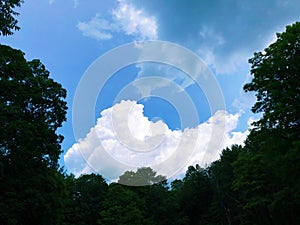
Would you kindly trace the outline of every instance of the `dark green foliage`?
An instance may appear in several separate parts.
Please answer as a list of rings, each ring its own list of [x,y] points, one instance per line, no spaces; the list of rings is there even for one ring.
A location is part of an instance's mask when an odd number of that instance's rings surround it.
[[[15,9],[13,8],[18,7],[24,2],[21,0],[0,0],[0,35],[5,35],[3,36],[11,35],[13,34],[13,30],[19,30],[20,28],[17,24],[18,22],[15,17],[19,15],[20,14],[13,10]]]
[[[299,201],[300,197],[300,172],[299,168],[300,160],[299,156],[300,118],[299,104],[300,102],[300,88],[299,84],[300,68],[300,23],[298,22],[287,27],[285,32],[281,34],[277,34],[277,41],[266,48],[264,52],[255,53],[253,58],[249,61],[252,65],[251,73],[254,75],[252,82],[244,86],[245,91],[256,91],[257,101],[253,108],[253,112],[263,112],[263,116],[258,122],[254,123],[255,127],[251,132],[247,139],[244,151],[233,164],[235,177],[233,184],[234,189],[240,193],[240,205],[244,212],[242,215],[245,224],[297,224],[300,219],[300,205]]]
[[[20,162],[24,166],[24,161],[30,160],[39,162],[43,162],[46,166],[57,167],[57,161],[61,152],[60,145],[63,138],[55,133],[65,120],[65,116],[67,107],[65,102],[66,92],[60,85],[49,78],[49,73],[44,66],[39,60],[34,60],[27,63],[22,52],[0,44],[0,151],[2,160],[10,160],[6,163],[14,164]]]
[[[244,86],[244,91],[256,91],[257,101],[252,109],[254,113],[263,112],[263,117],[255,124],[260,127],[285,129],[289,131],[283,131],[282,135],[297,135],[299,139],[300,93],[300,23],[296,21],[295,25],[287,26],[285,33],[277,34],[277,41],[264,50],[264,52],[255,53],[253,58],[248,61],[252,64],[251,73],[254,76],[252,81]]]
[[[76,225],[93,224],[97,224],[97,221],[101,218],[99,213],[104,207],[104,200],[107,198],[108,186],[105,180],[99,175],[92,174],[90,175],[84,175],[76,179],[71,175],[66,177],[65,181],[67,185],[68,195],[67,205],[65,213],[65,224]]]
[[[270,130],[269,133],[256,131],[256,135],[250,135],[244,151],[233,164],[235,177],[233,184],[234,189],[239,192],[240,206],[244,211],[243,215],[246,222],[260,224],[296,224],[299,219],[299,198],[300,194],[299,189],[300,181],[299,166],[300,159],[299,154],[299,143],[285,138]],[[258,215],[253,219],[253,214]],[[263,142],[259,141],[263,138]],[[257,139],[252,139],[254,137]]]
[[[212,163],[209,169],[210,178],[214,191],[214,199],[210,209],[211,219],[216,224],[241,224],[239,216],[242,212],[239,207],[240,202],[239,197],[239,192],[235,190],[232,185],[235,177],[234,174],[234,168],[233,164],[237,159],[240,154],[243,150],[242,146],[234,145],[230,148],[227,148],[223,150],[219,160]]]
[[[204,223],[206,219],[205,216],[207,212],[212,199],[213,194],[208,175],[206,170],[205,170],[198,165],[189,167],[183,180],[183,184],[181,192],[179,196],[179,200],[180,210],[183,214],[182,217],[186,217],[190,224],[199,224]]]
[[[144,219],[147,215],[144,209],[145,205],[144,199],[139,197],[139,195],[130,189],[122,185],[118,184],[111,184],[109,187],[109,191],[103,204],[103,210],[99,211],[100,215],[100,219],[98,220],[98,224],[111,225],[124,225],[131,224],[136,225],[143,224]]]
[[[66,109],[66,103],[64,99],[66,95],[66,91],[60,85],[49,78],[49,73],[40,61],[34,60],[29,62],[25,60],[24,55],[21,51],[13,49],[7,46],[0,45],[0,191],[0,224],[57,224],[63,218],[63,200],[65,196],[63,175],[58,170],[58,159],[61,152],[60,144],[63,138],[55,133],[65,119]]]
[[[123,186],[123,188],[131,191],[136,194],[138,198],[143,204],[138,208],[143,216],[142,224],[170,224],[170,216],[171,214],[170,209],[173,203],[169,197],[170,193],[168,189],[166,177],[161,175],[157,175],[156,172],[149,167],[144,167],[142,168],[138,168],[136,172],[131,171],[127,172],[120,176],[118,183],[131,184],[135,186]]]

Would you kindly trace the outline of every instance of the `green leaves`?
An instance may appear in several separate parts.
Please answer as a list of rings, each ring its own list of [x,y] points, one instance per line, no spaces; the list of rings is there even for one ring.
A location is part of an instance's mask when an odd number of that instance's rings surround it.
[[[45,162],[57,167],[57,162],[60,152],[60,144],[63,138],[55,133],[57,128],[61,126],[66,117],[65,116],[67,107],[65,102],[66,92],[60,85],[49,78],[49,73],[38,59],[30,62],[26,61],[22,52],[0,44],[0,100],[0,119],[0,148],[3,154],[7,155],[9,154],[14,155],[23,153],[33,158],[37,156],[39,160],[45,159]]]
[[[263,112],[263,118],[255,123],[259,127],[287,129],[296,129],[299,133],[300,111],[300,79],[299,81],[300,73],[300,23],[296,22],[295,24],[287,27],[285,32],[281,34],[277,34],[278,40],[263,51],[265,52],[254,53],[254,57],[248,61],[252,64],[251,69],[251,74],[254,76],[252,81],[244,86],[244,91],[255,91],[256,93],[257,101],[251,110],[256,113]]]
[[[118,183],[126,185],[135,186],[143,186],[150,185],[162,182],[166,180],[166,177],[160,175],[156,175],[156,172],[149,167],[141,167],[143,168],[138,168],[136,172],[131,171],[127,171],[119,178]]]
[[[138,194],[122,185],[118,184],[111,184],[109,187],[109,191],[103,204],[103,210],[100,211],[100,219],[98,220],[98,224],[113,225],[139,224],[143,224],[143,219],[147,216],[145,210],[145,203],[142,198],[139,197]]]
[[[286,27],[286,31],[277,35],[277,41],[263,51],[265,52],[255,53],[253,58],[248,61],[252,64],[251,72],[254,76],[252,81],[244,86],[245,91],[256,91],[257,100],[256,104],[252,107],[253,112],[264,112],[263,117],[255,123],[256,127],[251,132],[247,139],[245,148],[247,152],[242,154],[234,164],[236,177],[234,183],[235,190],[239,190],[244,203],[242,207],[250,210],[248,218],[251,222],[251,213],[260,211],[257,223],[261,224],[265,223],[280,224],[296,224],[299,219],[299,197],[300,181],[299,166],[300,110],[300,28],[300,22],[294,24]]]
[[[63,176],[58,170],[58,161],[61,150],[61,145],[62,137],[56,134],[57,127],[60,127],[65,119],[66,109],[66,103],[64,99],[66,96],[66,92],[60,85],[49,78],[49,73],[38,59],[28,62],[24,57],[24,53],[7,46],[0,45],[0,163],[1,167],[0,180],[1,178],[0,188],[1,192],[0,197],[0,212],[0,224],[58,224],[62,219],[65,194],[64,189]]]
[[[20,28],[17,24],[18,22],[15,17],[19,15],[20,14],[13,10],[15,9],[13,8],[18,7],[24,2],[21,0],[0,0],[0,35],[7,36],[7,35],[11,35],[13,34],[13,30],[19,30]]]

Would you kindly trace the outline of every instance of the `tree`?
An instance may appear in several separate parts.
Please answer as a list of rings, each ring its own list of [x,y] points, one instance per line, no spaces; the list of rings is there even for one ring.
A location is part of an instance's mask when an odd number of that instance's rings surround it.
[[[273,132],[274,129],[264,130],[253,132],[248,138],[244,150],[233,164],[234,172],[233,188],[238,192],[240,201],[243,211],[242,215],[244,220],[250,223],[263,224],[298,224],[300,209],[299,203],[300,189],[300,169],[299,164],[300,160],[299,149],[299,141],[292,141],[289,139],[278,136],[277,132]],[[256,216],[252,217],[254,213]]]
[[[248,61],[252,64],[251,69],[251,74],[254,76],[252,81],[244,86],[244,91],[255,91],[256,93],[257,101],[251,110],[255,113],[263,112],[263,116],[256,124],[258,128],[276,128],[280,129],[282,133],[281,135],[289,135],[296,136],[297,140],[299,138],[300,106],[300,84],[299,80],[300,74],[300,22],[296,22],[295,24],[286,27],[286,31],[280,34],[277,34],[277,41],[268,47],[262,52],[254,53],[254,57]],[[289,133],[286,133],[287,128]]]
[[[49,78],[49,73],[43,64],[38,60],[27,61],[24,57],[24,53],[7,46],[0,45],[0,166],[1,170],[0,175],[0,224],[58,224],[63,215],[63,206],[65,194],[63,180],[63,176],[58,169],[58,161],[61,149],[62,136],[56,134],[56,130],[61,126],[64,121],[67,107],[65,102],[66,92],[61,85]]]
[[[244,91],[256,91],[257,101],[251,110],[255,113],[263,112],[261,119],[254,123],[255,127],[247,138],[245,147],[246,151],[240,155],[234,164],[235,178],[233,185],[235,189],[239,191],[242,199],[245,218],[252,224],[298,224],[300,211],[299,201],[300,193],[299,153],[300,121],[300,87],[299,83],[300,69],[300,23],[298,22],[286,27],[286,31],[277,35],[277,41],[265,49],[264,52],[255,53],[253,58],[248,61],[252,64],[250,73],[254,75],[253,80],[244,86]],[[253,218],[253,214],[258,215]]]
[[[0,0],[0,35],[5,35],[3,36],[11,35],[13,34],[13,30],[19,30],[20,28],[17,24],[18,22],[15,17],[19,15],[20,14],[13,10],[15,7],[19,7],[23,1],[24,0]]]
[[[153,184],[162,182],[166,180],[166,177],[165,177],[161,175],[156,175],[156,171],[155,171],[149,167],[141,167],[143,168],[138,168],[136,172],[131,171],[127,171],[122,175],[119,178],[118,183],[126,185],[135,186],[140,186],[153,185]]]
[[[132,192],[137,196],[138,200],[135,204],[139,206],[138,211],[144,215],[145,215],[142,224],[153,224],[161,225],[170,224],[174,221],[174,217],[172,218],[173,213],[173,209],[172,204],[175,204],[171,200],[167,182],[166,177],[157,174],[154,170],[149,167],[145,167],[141,168],[138,168],[136,172],[131,171],[127,171],[122,175],[120,177],[118,183],[121,184],[126,184],[120,187]]]
[[[264,225],[272,224],[272,217],[269,206],[272,200],[274,192],[276,188],[276,184],[277,180],[275,178],[274,171],[270,162],[263,154],[249,151],[251,152],[244,152],[240,154],[237,160],[233,163],[234,169],[235,178],[233,182],[233,190],[239,193],[239,205],[243,210],[240,215],[242,224],[259,224]]]
[[[206,216],[208,210],[211,203],[213,194],[207,171],[198,165],[194,166],[189,166],[189,167],[183,180],[183,184],[181,193],[179,196],[179,201],[181,217],[183,218],[187,216],[188,220],[188,224],[204,224],[207,220]]]
[[[90,174],[88,175],[83,175],[76,179],[72,175],[66,176],[65,181],[68,187],[68,203],[66,211],[65,216],[64,224],[80,225],[89,224],[96,224],[100,217],[100,212],[103,208],[103,203],[106,197],[108,190],[108,186],[106,182],[101,175]]]
[[[234,173],[234,168],[233,163],[237,160],[239,156],[243,151],[243,147],[238,145],[234,145],[229,148],[224,149],[221,154],[220,159],[212,163],[209,168],[209,174],[211,182],[213,186],[214,194],[214,198],[213,203],[210,210],[211,216],[215,224],[222,221],[225,224],[233,225],[234,224],[241,224],[239,217],[242,213],[242,211],[239,207],[239,193],[233,189]]]
[[[2,159],[10,160],[10,164],[19,162],[25,167],[24,160],[31,160],[44,163],[46,165],[56,168],[61,150],[60,145],[64,137],[56,134],[56,130],[60,127],[65,120],[67,106],[64,100],[66,96],[66,92],[61,85],[49,78],[49,71],[46,70],[44,65],[38,60],[26,61],[22,52],[0,44],[0,145],[1,155]]]
[[[109,187],[109,191],[103,204],[103,208],[100,213],[100,219],[98,220],[98,224],[111,225],[125,225],[130,224],[134,225],[145,224],[144,221],[147,215],[144,210],[145,202],[133,191],[125,186],[120,184],[112,183]]]

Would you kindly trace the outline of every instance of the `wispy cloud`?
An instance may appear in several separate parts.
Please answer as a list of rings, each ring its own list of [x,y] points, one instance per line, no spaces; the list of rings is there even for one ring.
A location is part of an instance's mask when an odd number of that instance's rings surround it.
[[[188,128],[184,130],[170,130],[166,124],[162,121],[152,122],[143,114],[143,104],[138,104],[134,101],[123,101],[110,108],[102,111],[101,116],[97,121],[97,123],[84,138],[80,140],[71,147],[64,156],[65,164],[68,170],[78,176],[84,173],[98,172],[110,179],[115,179],[124,172],[128,170],[143,166],[150,166],[160,173],[170,177],[183,174],[189,165],[198,163],[203,166],[217,159],[222,149],[233,144],[242,144],[246,137],[247,132],[234,132],[239,119],[239,114],[229,114],[224,111],[219,111],[208,120],[194,128]]]
[[[81,31],[83,35],[89,37],[93,38],[97,40],[107,40],[112,38],[113,37],[112,32],[118,31],[119,30],[119,26],[118,25],[113,23],[109,23],[107,20],[101,19],[99,15],[97,15],[89,21],[87,22],[80,22],[77,24],[77,28]]]
[[[283,30],[281,28],[300,19],[299,11],[300,5],[296,0],[279,0],[249,1],[245,2],[237,1],[233,1],[229,4],[223,1],[194,1],[188,4],[184,1],[159,1],[137,0],[131,0],[132,4],[139,6],[143,6],[148,13],[155,15],[159,25],[159,38],[179,43],[187,46],[193,50],[197,51],[202,58],[210,64],[217,74],[230,74],[238,72],[241,67],[246,67],[248,58],[252,56],[253,52],[262,50],[266,45],[270,35]]]
[[[101,18],[98,14],[88,22],[79,22],[76,27],[82,32],[84,36],[88,36],[97,40],[107,40],[113,38],[114,35],[121,32],[138,40],[153,39],[158,39],[157,30],[158,28],[156,20],[153,16],[149,16],[141,9],[136,9],[133,5],[128,3],[124,0],[120,0],[118,3],[118,7],[111,12],[111,18],[107,19]]]
[[[240,90],[240,95],[233,101],[232,106],[238,109],[243,110],[247,110],[251,109],[254,104],[256,100],[255,93],[251,92],[246,92],[243,90],[243,86],[247,83],[250,83],[252,79],[252,77],[249,73],[246,77],[246,78],[243,85]]]

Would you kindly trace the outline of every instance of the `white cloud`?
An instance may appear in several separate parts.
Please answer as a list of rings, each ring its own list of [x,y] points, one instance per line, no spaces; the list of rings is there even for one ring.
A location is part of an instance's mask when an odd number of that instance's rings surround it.
[[[80,140],[71,147],[64,156],[65,164],[68,170],[77,176],[84,173],[98,172],[107,178],[111,180],[115,179],[127,170],[132,170],[144,166],[149,166],[156,170],[159,174],[167,175],[169,178],[184,174],[188,166],[197,163],[203,166],[217,159],[222,149],[233,144],[242,144],[245,139],[248,132],[234,132],[239,119],[239,114],[232,115],[220,110],[208,120],[194,128],[187,128],[183,131],[177,130],[170,130],[166,124],[161,121],[153,122],[143,115],[143,105],[138,104],[134,101],[123,101],[101,112],[101,117],[97,119],[97,123],[84,138]]]
[[[205,91],[206,86],[210,86],[214,81],[214,76],[203,61],[189,50],[181,46],[179,46],[165,42],[157,42],[152,45],[136,45],[140,50],[139,60],[142,60],[150,58],[155,59],[155,63],[142,63],[135,65],[139,70],[137,78],[139,79],[152,76],[165,78],[167,82],[163,82],[155,83],[151,82],[141,83],[135,83],[139,86],[136,86],[142,95],[142,96],[146,96],[150,94],[154,94],[155,90],[161,88],[169,88],[168,86],[176,84],[181,87],[181,91],[185,89],[191,85],[196,83],[200,85],[203,91]]]
[[[133,5],[128,3],[124,0],[120,0],[118,3],[118,7],[112,11],[110,20],[101,18],[98,14],[88,22],[79,22],[76,27],[82,32],[84,36],[88,36],[97,40],[107,40],[112,38],[114,33],[121,32],[133,37],[138,40],[152,39],[157,39],[157,26],[156,19],[152,16],[148,16],[144,11],[140,9],[136,9]],[[74,1],[75,7],[78,5],[78,1]]]
[[[276,41],[277,39],[276,33],[285,31],[285,26],[279,25],[275,29],[269,30],[262,34],[260,33],[256,34],[257,41],[250,44],[244,41],[245,44],[240,46],[234,42],[236,38],[235,38],[234,34],[229,36],[226,33],[218,31],[212,27],[209,28],[205,26],[202,27],[199,32],[199,37],[201,41],[198,47],[197,53],[201,56],[206,63],[218,74],[230,74],[238,72],[244,69],[249,67],[248,59],[252,58],[254,52],[259,51],[263,51],[263,49]],[[238,41],[240,43],[244,42]]]
[[[117,25],[112,23],[110,23],[106,20],[100,18],[99,15],[97,15],[88,22],[80,22],[77,24],[77,28],[84,34],[82,35],[93,38],[97,40],[107,40],[112,38],[112,34],[111,33],[112,31],[116,31],[119,29]]]
[[[198,47],[197,53],[201,56],[205,63],[209,65],[217,74],[230,74],[235,72],[239,69],[247,65],[247,60],[250,55],[249,51],[245,51],[244,49],[240,49],[235,52],[231,52],[231,49],[227,50],[228,52],[224,55],[224,48],[228,44],[224,37],[211,27],[203,26],[199,32],[200,45]]]
[[[190,85],[195,83],[190,76],[176,68],[168,65],[157,63],[142,63],[135,65],[139,70],[137,77],[137,82],[134,83],[134,85],[138,90],[140,94],[144,97],[153,94],[158,90],[162,90],[164,88],[169,91],[174,85],[178,85],[177,89],[173,88],[171,92],[182,91]],[[163,78],[158,81],[154,79],[146,79],[144,83],[142,78],[148,78],[152,76],[159,78]]]
[[[120,24],[123,31],[128,35],[133,35],[138,36],[143,39],[157,39],[157,26],[156,19],[153,17],[147,15],[144,11],[140,9],[136,9],[133,5],[128,3],[124,0],[120,0],[118,8],[112,12],[113,15],[116,21]]]

